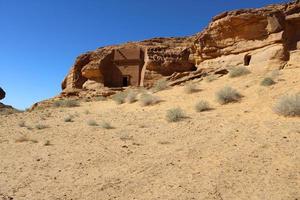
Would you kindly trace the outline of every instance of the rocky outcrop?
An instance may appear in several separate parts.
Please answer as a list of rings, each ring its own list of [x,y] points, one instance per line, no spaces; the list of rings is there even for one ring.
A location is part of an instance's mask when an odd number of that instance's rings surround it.
[[[4,99],[6,94],[4,90],[0,87],[0,100]]]
[[[208,72],[215,73],[216,71],[236,66],[247,66],[254,70],[263,71],[288,67],[300,67],[300,5],[298,0],[290,3],[273,5],[258,9],[245,9],[223,13],[215,17],[206,29],[194,36],[178,38],[155,38],[139,42],[131,42],[119,45],[103,47],[96,50],[81,55],[76,59],[75,63],[62,83],[62,96],[71,96],[69,95],[83,96],[89,94],[106,96],[112,94],[115,89],[126,86],[150,86],[158,79],[169,76],[173,79],[186,76],[183,80],[191,78],[205,75],[201,72]]]
[[[77,95],[83,91],[94,91],[95,95],[110,95],[111,93],[109,88],[115,88],[132,85],[133,86],[150,86],[157,80],[165,76],[171,75],[175,72],[182,72],[196,70],[194,63],[190,59],[191,49],[189,48],[193,45],[194,37],[188,37],[184,38],[155,38],[139,42],[132,42],[120,45],[103,47],[93,51],[80,55],[76,60],[68,75],[67,75],[62,84],[63,96]]]
[[[251,9],[228,12],[223,13],[213,18],[213,20],[205,30],[197,35],[194,47],[194,57],[196,65],[201,68],[222,66],[227,67],[240,66],[244,65],[250,67],[254,70],[263,70],[283,68],[287,65],[294,65],[295,68],[299,66],[293,61],[288,64],[290,60],[294,60],[294,55],[298,55],[300,44],[300,6],[298,1],[286,4],[272,5],[259,9]]]

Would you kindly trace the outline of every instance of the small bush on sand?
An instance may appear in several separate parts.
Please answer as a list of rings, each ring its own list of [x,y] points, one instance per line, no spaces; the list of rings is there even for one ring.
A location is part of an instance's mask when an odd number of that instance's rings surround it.
[[[169,122],[177,122],[183,119],[184,117],[185,119],[185,115],[182,109],[180,108],[175,108],[167,110],[166,116],[166,120]]]
[[[211,109],[209,103],[206,101],[200,100],[202,101],[200,101],[196,104],[195,108],[197,112],[202,112],[207,111]]]
[[[18,123],[19,127],[26,127],[25,121],[21,121]]]
[[[275,82],[271,77],[267,77],[263,79],[260,84],[262,86],[270,86],[276,83]]]
[[[188,84],[184,87],[184,89],[185,93],[189,94],[194,93],[198,91],[198,89],[197,85],[193,84],[194,83],[190,83]]]
[[[162,80],[157,81],[154,85],[152,90],[154,91],[152,92],[158,92],[164,90],[168,87],[167,82],[167,81],[162,79]]]
[[[126,92],[118,92],[120,93],[116,93],[116,94],[112,96],[112,98],[117,104],[121,104],[125,103],[125,101],[127,94]]]
[[[158,97],[151,94],[145,93],[146,94],[142,94],[140,97],[139,102],[140,102],[142,106],[146,106],[153,105],[159,102],[159,98]]]
[[[208,82],[212,82],[216,80],[217,80],[217,76],[212,74],[213,75],[209,75],[204,78],[205,81]]]
[[[89,126],[98,126],[97,122],[94,120],[88,120],[87,123]]]
[[[100,127],[104,129],[113,129],[113,127],[109,122],[103,121],[100,123]]]
[[[289,95],[281,97],[277,103],[274,108],[274,110],[277,114],[285,116],[300,116],[300,93],[293,95]]]
[[[68,99],[66,100],[59,100],[54,102],[53,105],[55,107],[78,107],[80,105],[78,100],[72,99]]]
[[[69,100],[65,100],[64,102],[64,106],[67,107],[78,107],[79,105],[79,101],[75,100],[67,99]]]
[[[133,103],[137,101],[137,93],[136,92],[131,90],[132,91],[129,91],[125,99],[126,102],[129,103]]]
[[[94,100],[97,101],[105,101],[107,99],[103,96],[97,96],[99,97],[95,97]]]
[[[73,122],[73,116],[68,116],[64,118],[64,122]]]
[[[233,102],[236,102],[240,100],[242,96],[238,91],[228,86],[225,87],[221,89],[216,93],[216,97],[217,101],[221,104],[225,104]]]
[[[229,77],[232,78],[241,76],[246,75],[250,73],[252,73],[245,67],[235,67],[229,70]]]
[[[48,128],[48,126],[43,124],[38,124],[34,127],[39,130]]]

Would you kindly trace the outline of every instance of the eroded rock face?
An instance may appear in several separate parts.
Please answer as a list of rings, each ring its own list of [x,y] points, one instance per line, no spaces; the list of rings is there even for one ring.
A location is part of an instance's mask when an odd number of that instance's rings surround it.
[[[4,99],[6,94],[4,90],[0,87],[0,100]]]
[[[172,38],[155,38],[139,42],[132,42],[119,45],[103,47],[96,50],[80,55],[76,60],[74,65],[65,79],[62,84],[63,95],[78,95],[82,90],[86,93],[90,91],[101,95],[101,91],[107,91],[111,88],[115,88],[127,86],[150,86],[157,80],[165,76],[182,77],[177,73],[191,73],[192,78],[194,70],[211,69],[219,70],[237,66],[248,66],[253,70],[263,71],[288,67],[300,67],[299,57],[300,55],[300,5],[298,1],[291,2],[293,3],[272,5],[259,9],[245,9],[223,13],[215,17],[205,30],[192,37]]]
[[[287,4],[272,5],[259,9],[251,9],[228,12],[223,13],[213,18],[213,20],[205,30],[197,35],[194,48],[194,56],[196,65],[201,68],[210,67],[214,67],[222,65],[224,67],[242,66],[243,65],[251,67],[255,70],[262,70],[283,68],[289,60],[291,55],[299,51],[300,31],[300,6],[298,2],[294,2]]]
[[[190,59],[191,49],[189,48],[193,45],[194,37],[187,37],[185,38],[156,38],[139,42],[132,42],[120,45],[104,47],[81,55],[77,58],[74,65],[67,76],[62,83],[63,95],[70,95],[74,94],[74,91],[83,90],[89,90],[94,91],[103,88],[115,88],[129,86],[147,86],[153,84],[156,80],[166,76],[172,75],[175,72],[182,72],[195,70],[196,68],[194,64]]]

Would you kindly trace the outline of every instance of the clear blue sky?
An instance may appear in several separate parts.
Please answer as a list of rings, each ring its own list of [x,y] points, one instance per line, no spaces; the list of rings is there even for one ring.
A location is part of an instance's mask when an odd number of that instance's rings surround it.
[[[82,53],[102,46],[136,40],[140,40],[160,36],[180,36],[191,35],[202,30],[208,23],[213,16],[223,11],[244,8],[260,7],[267,4],[283,2],[279,0],[205,0],[130,0],[0,0],[0,85],[7,92],[7,96],[3,102],[21,109],[28,107],[36,102],[59,94],[61,83],[77,56]]]

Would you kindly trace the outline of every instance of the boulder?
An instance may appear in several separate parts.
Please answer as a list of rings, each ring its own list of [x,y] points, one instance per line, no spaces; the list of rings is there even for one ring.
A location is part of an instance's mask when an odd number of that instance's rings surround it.
[[[0,100],[4,99],[6,94],[4,90],[0,87]]]

